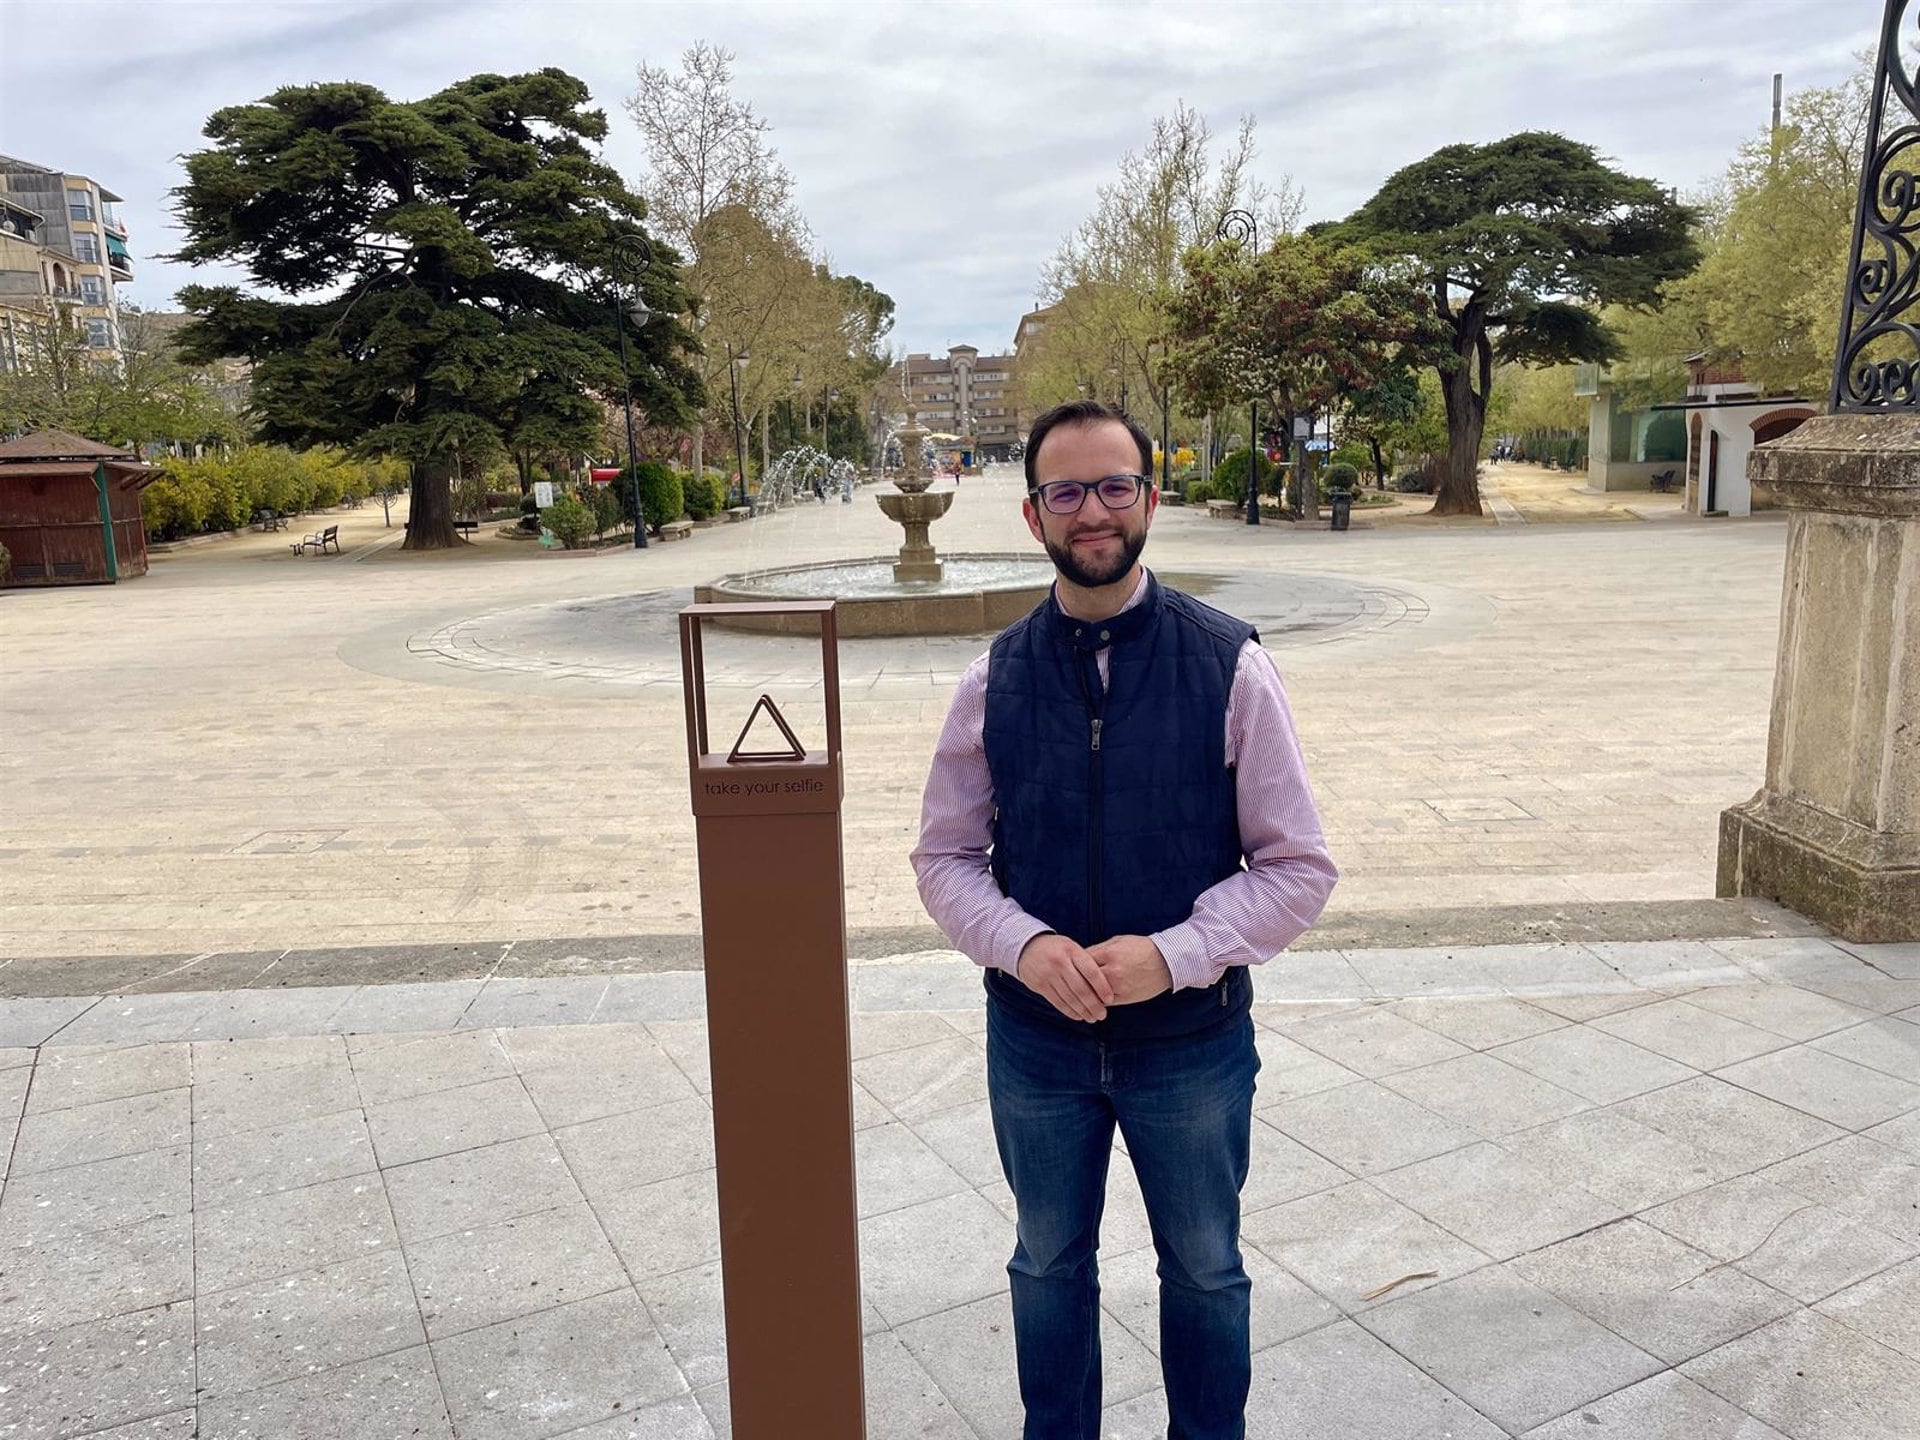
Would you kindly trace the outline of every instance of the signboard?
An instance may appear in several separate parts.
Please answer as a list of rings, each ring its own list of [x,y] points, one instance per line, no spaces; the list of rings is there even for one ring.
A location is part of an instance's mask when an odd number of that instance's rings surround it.
[[[536,481],[534,485],[534,494],[537,506],[542,510],[553,505],[555,500],[553,484],[549,481]]]

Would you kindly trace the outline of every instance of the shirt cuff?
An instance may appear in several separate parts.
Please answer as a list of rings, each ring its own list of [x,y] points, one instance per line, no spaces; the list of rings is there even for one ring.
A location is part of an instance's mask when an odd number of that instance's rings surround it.
[[[1203,940],[1191,923],[1183,923],[1149,936],[1157,947],[1169,970],[1173,990],[1177,991],[1185,988],[1203,988],[1213,983],[1217,977],[1215,967],[1208,957]]]
[[[994,937],[988,958],[991,965],[1016,978],[1019,959],[1026,945],[1036,936],[1052,933],[1049,926],[1022,912],[1004,922]]]

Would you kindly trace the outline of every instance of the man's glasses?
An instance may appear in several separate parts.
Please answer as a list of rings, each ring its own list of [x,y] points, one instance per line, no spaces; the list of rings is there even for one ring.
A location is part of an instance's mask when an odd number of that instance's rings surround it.
[[[1124,473],[1107,476],[1093,482],[1059,481],[1038,485],[1031,492],[1047,512],[1057,515],[1073,515],[1081,510],[1089,493],[1097,493],[1104,507],[1110,510],[1123,510],[1133,506],[1149,481],[1144,475]]]

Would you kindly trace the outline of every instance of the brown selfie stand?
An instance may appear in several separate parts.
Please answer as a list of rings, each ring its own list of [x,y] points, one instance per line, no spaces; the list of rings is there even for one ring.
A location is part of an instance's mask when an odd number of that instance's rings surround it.
[[[835,609],[830,600],[778,604],[694,604],[679,612],[690,773],[699,866],[732,1433],[739,1440],[864,1440],[862,1330],[853,1141],[841,813],[843,791]],[[710,746],[703,649],[704,621],[741,615],[818,617],[826,729],[824,751],[806,751],[769,695],[761,694],[729,752],[717,755]],[[749,733],[764,714],[787,742],[779,751],[749,751]]]

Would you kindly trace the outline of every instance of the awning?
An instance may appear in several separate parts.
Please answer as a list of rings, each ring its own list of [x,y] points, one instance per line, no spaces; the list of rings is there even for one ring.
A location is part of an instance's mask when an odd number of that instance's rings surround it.
[[[130,262],[131,257],[125,242],[109,232],[105,235],[107,248],[110,256]]]

